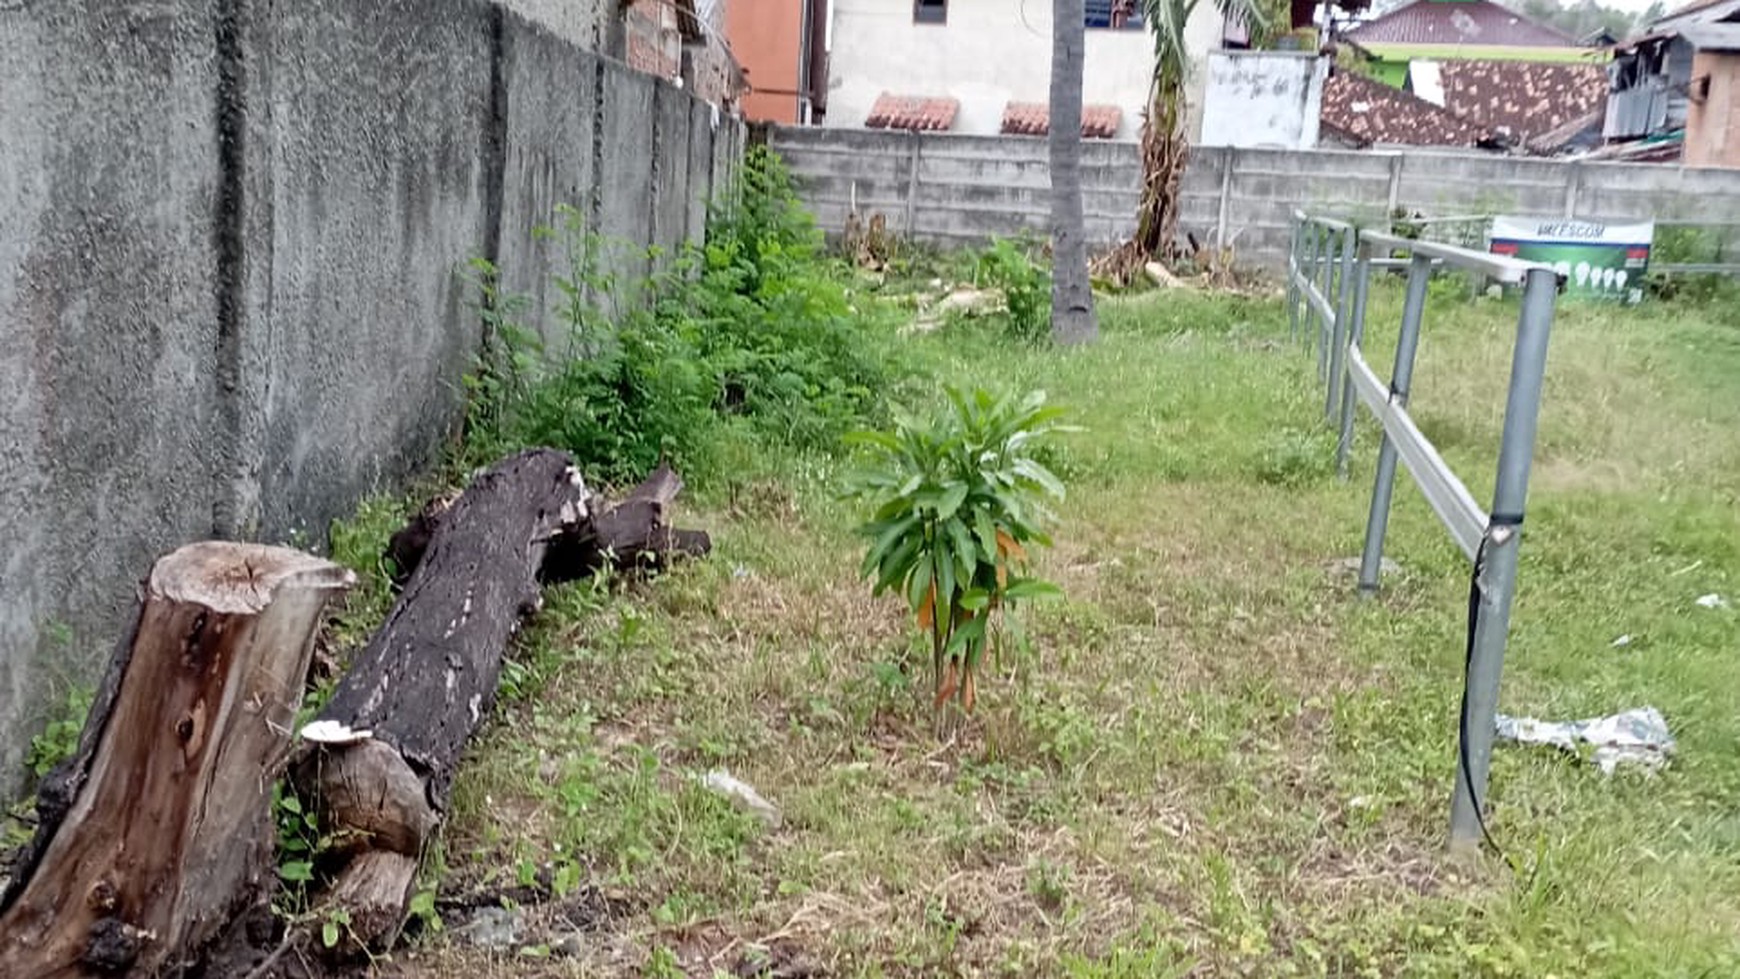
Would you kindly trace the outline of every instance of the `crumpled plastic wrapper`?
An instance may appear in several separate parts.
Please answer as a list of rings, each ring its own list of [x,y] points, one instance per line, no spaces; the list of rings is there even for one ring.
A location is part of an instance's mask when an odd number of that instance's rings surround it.
[[[1555,722],[1498,715],[1496,719],[1497,736],[1501,739],[1528,744],[1547,744],[1578,755],[1585,755],[1605,773],[1611,775],[1620,765],[1636,765],[1650,774],[1664,767],[1675,750],[1675,742],[1661,713],[1653,707],[1643,707],[1604,717],[1577,721]]]

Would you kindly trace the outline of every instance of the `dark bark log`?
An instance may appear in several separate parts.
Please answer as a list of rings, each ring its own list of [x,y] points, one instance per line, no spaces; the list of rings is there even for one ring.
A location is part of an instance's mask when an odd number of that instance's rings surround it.
[[[711,550],[711,539],[705,532],[672,528],[667,517],[671,504],[684,487],[680,477],[664,464],[614,507],[596,499],[588,511],[589,518],[564,527],[546,559],[541,575],[547,583],[584,578],[607,565],[622,570],[662,570],[677,558],[706,556]]]
[[[274,829],[270,804],[326,601],[354,582],[354,575],[334,564],[292,550],[230,543],[202,543],[183,548],[157,562],[148,578],[131,634],[117,647],[74,756],[41,786],[38,830],[0,904],[0,976],[57,979],[118,974],[164,976],[181,974],[230,921],[261,905],[273,880]]]
[[[567,456],[551,450],[535,450],[507,459],[480,476],[435,522],[429,542],[392,611],[340,683],[319,719],[329,731],[315,744],[316,725],[304,730],[309,739],[292,771],[299,794],[316,805],[325,831],[348,839],[348,861],[336,874],[322,905],[347,911],[351,923],[340,952],[390,946],[403,920],[418,862],[447,808],[453,774],[467,741],[494,702],[504,649],[539,598],[538,575],[553,538],[563,526],[583,523],[587,514],[585,486]]]
[[[650,476],[614,506],[601,497],[591,497],[580,519],[566,522],[557,529],[538,576],[544,584],[584,578],[607,566],[622,570],[662,570],[679,558],[701,557],[711,552],[711,539],[704,531],[679,529],[669,526],[669,508],[684,486],[680,476],[663,464]],[[453,505],[453,496],[434,498],[390,540],[386,553],[401,584],[416,570],[428,545]]]

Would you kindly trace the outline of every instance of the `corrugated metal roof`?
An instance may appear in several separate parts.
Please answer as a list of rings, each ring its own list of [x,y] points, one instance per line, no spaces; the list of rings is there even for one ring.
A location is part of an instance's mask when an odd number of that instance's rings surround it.
[[[1346,32],[1346,37],[1361,44],[1450,44],[1537,47],[1577,47],[1576,40],[1553,27],[1532,20],[1489,0],[1416,0],[1411,3],[1376,19],[1363,23]]]

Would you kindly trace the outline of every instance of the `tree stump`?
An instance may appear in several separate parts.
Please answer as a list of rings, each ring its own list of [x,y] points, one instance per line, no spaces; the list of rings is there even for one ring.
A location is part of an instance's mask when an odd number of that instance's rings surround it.
[[[276,837],[271,811],[271,792],[285,755],[324,607],[330,597],[355,583],[349,570],[291,549],[210,542],[187,546],[157,561],[149,576],[131,634],[117,646],[74,754],[39,789],[39,827],[0,906],[0,976],[60,979],[106,975],[174,976],[188,967],[231,920],[270,897]]]
[[[588,516],[586,487],[566,455],[542,448],[506,459],[479,476],[431,525],[426,544],[386,622],[355,661],[317,721],[303,731],[308,743],[291,769],[298,792],[317,807],[323,832],[337,837],[342,864],[318,904],[325,911],[342,911],[350,921],[338,954],[390,946],[404,920],[418,864],[448,805],[453,774],[467,741],[494,703],[504,649],[539,600],[539,573],[553,538],[566,526],[581,524]]]

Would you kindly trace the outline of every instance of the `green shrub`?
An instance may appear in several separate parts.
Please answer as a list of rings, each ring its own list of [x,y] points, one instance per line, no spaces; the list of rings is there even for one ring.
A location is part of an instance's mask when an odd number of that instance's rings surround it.
[[[687,248],[650,279],[621,281],[603,270],[616,246],[585,228],[576,211],[564,210],[565,226],[542,232],[564,238],[570,267],[552,281],[564,298],[554,332],[564,345],[557,351],[522,323],[526,302],[499,290],[499,271],[485,261],[473,262],[488,341],[468,384],[467,462],[474,465],[531,443],[569,450],[592,477],[617,482],[635,480],[666,458],[703,483],[713,467],[726,418],[741,418],[763,441],[802,450],[829,450],[851,429],[885,421],[888,395],[904,376],[888,328],[854,308],[840,272],[823,258],[821,237],[797,201],[785,168],[771,152],[757,148],[747,157],[732,192],[712,206],[706,247]]]
[[[1007,331],[1012,338],[1030,342],[1042,340],[1048,335],[1050,326],[1051,278],[1045,267],[1031,258],[1032,244],[997,237],[979,259],[978,269],[985,282],[1002,290],[1007,306]]]
[[[1056,428],[1061,409],[1045,407],[1043,391],[1018,400],[996,398],[981,390],[968,397],[950,386],[947,407],[928,419],[900,418],[892,431],[858,433],[853,440],[871,450],[870,466],[854,480],[853,492],[877,506],[873,517],[858,530],[872,541],[860,573],[875,582],[874,593],[897,589],[908,601],[918,627],[932,642],[935,703],[939,708],[953,697],[970,714],[976,702],[976,674],[985,649],[997,647],[999,624],[1020,639],[1018,621],[1010,614],[1022,600],[1060,594],[1054,585],[1016,573],[1027,566],[1027,544],[1050,545],[1042,527],[1049,518],[1044,501],[1064,497],[1063,485],[1030,454]]]

